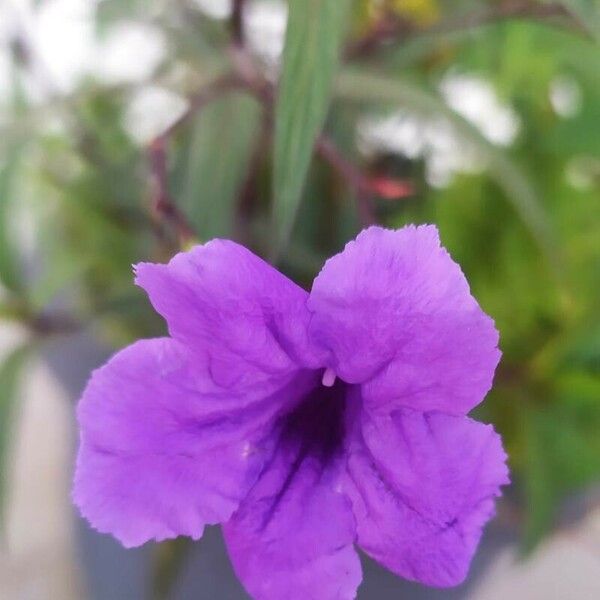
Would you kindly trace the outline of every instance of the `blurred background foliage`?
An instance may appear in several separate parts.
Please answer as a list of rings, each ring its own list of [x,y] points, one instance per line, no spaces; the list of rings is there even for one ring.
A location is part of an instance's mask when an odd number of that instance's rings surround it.
[[[113,58],[117,75],[102,68],[81,73],[67,85],[55,82],[18,15],[4,33],[5,82],[0,99],[0,318],[24,324],[31,342],[11,354],[0,368],[0,458],[9,438],[19,369],[27,355],[53,337],[84,329],[117,348],[139,337],[163,334],[164,326],[132,283],[131,264],[144,260],[164,261],[180,248],[218,236],[237,239],[271,261],[307,288],[327,256],[337,251],[365,225],[376,222],[391,227],[424,222],[437,223],[443,241],[466,274],[475,295],[500,328],[503,357],[493,390],[477,415],[495,424],[506,441],[514,481],[500,515],[517,524],[528,548],[553,526],[564,499],[599,482],[600,470],[600,13],[594,0],[551,2],[488,0],[345,0],[341,2],[254,0],[228,2],[219,0],[102,0],[92,10],[93,33],[103,59],[112,54],[115,32],[137,31],[149,46],[141,51],[133,42]],[[290,14],[286,48],[281,59],[286,12]],[[139,74],[134,67],[150,57],[156,59]],[[46,1],[38,0],[32,11],[43,11]]]

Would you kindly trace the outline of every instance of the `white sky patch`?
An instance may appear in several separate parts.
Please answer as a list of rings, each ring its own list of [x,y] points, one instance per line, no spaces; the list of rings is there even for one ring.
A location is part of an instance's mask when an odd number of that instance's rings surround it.
[[[256,0],[247,4],[245,8],[244,19],[248,43],[253,53],[265,63],[267,67],[273,70],[277,70],[283,51],[287,18],[287,4],[279,0]]]
[[[11,74],[10,75],[11,63],[9,49],[10,44],[16,30],[16,24],[18,13],[16,7],[10,5],[6,3],[0,3],[0,101],[3,101],[10,96]]]
[[[450,74],[444,77],[440,85],[440,89],[447,103],[457,112],[474,124],[488,140],[498,145],[507,146],[511,144],[517,136],[520,125],[518,117],[510,107],[501,103],[489,81],[475,76],[458,74]]]
[[[417,115],[408,111],[396,111],[386,116],[373,115],[362,118],[358,125],[358,142],[360,150],[368,156],[382,151],[401,155],[413,159],[424,158],[427,182],[434,187],[446,187],[456,172],[479,172],[483,165],[476,152],[455,133],[453,127],[443,119]]]
[[[35,56],[39,63],[39,68],[44,70],[44,74],[50,84],[60,92],[67,92],[71,91],[93,62],[95,57],[94,36],[94,4],[88,0],[48,0],[40,5],[37,11],[31,13],[30,24],[31,29],[27,37],[29,43],[33,45]]]
[[[33,102],[41,102],[52,94],[68,91],[75,78],[82,70],[91,58],[91,44],[93,5],[83,0],[48,0],[35,8],[33,0],[10,0],[6,2],[0,2],[0,52],[9,58],[9,48],[12,41],[17,39],[27,42],[30,62],[25,86]]]
[[[117,83],[140,82],[150,77],[165,57],[167,46],[164,36],[160,30],[152,26],[131,22],[133,23],[122,23],[110,29],[99,45],[97,56],[97,75],[108,83]]]
[[[456,172],[478,173],[485,165],[477,150],[454,131],[454,127],[443,118],[423,115],[406,109],[401,109],[386,115],[368,115],[359,121],[357,131],[359,149],[366,154],[385,152],[400,154],[411,159],[424,158],[428,183],[435,187],[446,187]],[[501,104],[487,81],[467,75],[447,75],[439,86],[447,103],[456,111],[476,126],[487,139],[496,144],[506,146],[513,142],[519,130],[519,119],[511,108]]]
[[[158,29],[149,25],[131,22],[118,24],[101,39],[97,39],[94,20],[96,3],[92,0],[46,0],[36,5],[35,0],[0,0],[0,52],[5,58],[0,63],[0,92],[8,87],[5,62],[8,55],[8,45],[17,33],[23,35],[32,47],[33,65],[27,77],[26,88],[33,101],[39,102],[57,94],[66,94],[74,90],[81,79],[87,76],[94,76],[109,84],[145,81],[149,77],[166,55],[166,39]],[[282,0],[250,0],[245,4],[244,21],[249,47],[271,72],[275,73],[281,59],[287,19],[287,4]],[[193,0],[199,9],[212,18],[223,19],[231,14],[232,0]]]
[[[571,77],[565,75],[561,75],[553,79],[550,84],[549,97],[552,106],[556,114],[564,118],[570,118],[576,116],[581,109],[582,101],[582,97],[580,88],[577,82]]]
[[[233,0],[193,0],[193,3],[208,17],[218,20],[222,20],[226,19],[231,15]]]
[[[161,133],[183,114],[188,105],[186,100],[181,96],[159,86],[145,86],[135,93],[131,99],[125,115],[125,128],[134,141],[141,145],[146,145],[155,137]]]
[[[134,22],[118,24],[112,28],[102,40],[97,39],[95,27],[95,2],[91,0],[46,0],[36,6],[33,0],[9,0],[8,4],[0,1],[0,70],[0,95],[5,77],[3,64],[8,59],[10,42],[15,36],[24,37],[31,48],[32,63],[25,79],[26,89],[32,102],[41,102],[56,94],[66,94],[74,90],[81,79],[87,76],[94,76],[110,84],[142,81],[150,76],[166,55],[166,42],[162,33],[155,27]]]

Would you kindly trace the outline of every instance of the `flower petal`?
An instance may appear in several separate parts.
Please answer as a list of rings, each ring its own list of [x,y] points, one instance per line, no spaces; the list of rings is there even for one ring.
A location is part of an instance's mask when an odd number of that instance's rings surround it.
[[[349,452],[347,490],[353,502],[353,508],[357,521],[358,545],[373,558],[400,576],[434,586],[446,587],[458,584],[464,579],[484,526],[494,513],[494,498],[499,495],[499,487],[509,481],[500,439],[491,426],[481,424],[464,417],[402,409],[392,414],[371,419],[366,413],[362,415],[362,432],[356,431]]]
[[[481,401],[491,386],[494,371],[500,355],[497,349],[498,335],[491,319],[484,314],[472,296],[460,268],[440,245],[437,229],[433,226],[411,226],[394,231],[373,227],[364,231],[340,253],[328,261],[314,283],[308,303],[309,310],[314,313],[310,329],[313,342],[330,353],[329,366],[344,380],[350,383],[363,383],[362,395],[366,406],[372,410],[390,410],[402,406],[423,410],[439,410],[462,415]]]
[[[168,264],[140,263],[135,267],[137,284],[146,290],[154,307],[167,321],[171,335],[197,351],[205,352],[208,344],[216,377],[221,373],[224,383],[236,380],[239,375],[235,369],[235,359],[241,357],[246,364],[252,364],[259,371],[275,373],[300,366],[309,367],[321,366],[308,345],[307,328],[310,315],[306,309],[307,292],[299,287],[246,248],[228,240],[214,240],[186,252],[177,254]],[[222,369],[217,366],[224,361],[228,366]]]
[[[349,600],[355,598],[356,590],[362,578],[360,561],[353,547],[355,527],[349,500],[341,491],[342,458],[330,456],[310,446],[310,436],[290,438],[284,431],[272,461],[248,496],[229,522],[223,526],[225,538],[234,568],[239,578],[255,600],[303,600],[310,598],[317,600]]]
[[[105,366],[94,372],[78,407],[81,441],[74,483],[74,499],[83,514],[98,531],[114,534],[125,546],[137,546],[151,539],[160,540],[181,535],[200,538],[205,524],[226,521],[237,508],[271,456],[274,439],[268,438],[276,417],[290,403],[294,403],[307,385],[314,385],[313,379],[298,373],[284,377],[265,378],[254,385],[245,380],[241,386],[224,388],[213,379],[210,363],[203,363],[196,354],[191,354],[179,343],[169,338],[139,341],[116,354]]]

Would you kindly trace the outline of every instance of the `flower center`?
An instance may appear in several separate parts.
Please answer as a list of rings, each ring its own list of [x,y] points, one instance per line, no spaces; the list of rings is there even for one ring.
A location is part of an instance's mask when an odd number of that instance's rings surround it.
[[[332,457],[341,449],[345,433],[345,414],[348,395],[354,387],[337,378],[333,371],[326,369],[322,377],[322,385],[318,385],[312,388],[293,411],[286,416],[283,431],[284,439],[291,443],[296,444],[300,443],[305,454],[317,455],[322,461]]]

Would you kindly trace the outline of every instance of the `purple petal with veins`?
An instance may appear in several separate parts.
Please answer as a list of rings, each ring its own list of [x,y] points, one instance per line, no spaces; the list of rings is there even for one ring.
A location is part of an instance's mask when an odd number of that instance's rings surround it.
[[[123,350],[93,374],[79,404],[80,446],[74,484],[74,501],[93,527],[113,535],[128,547],[183,535],[198,539],[206,525],[221,523],[234,569],[249,593],[257,600],[348,600],[355,598],[362,576],[357,546],[398,575],[434,586],[453,586],[464,579],[485,523],[491,518],[500,487],[508,482],[504,451],[494,430],[465,416],[489,391],[500,355],[494,322],[479,308],[462,273],[440,243],[434,226],[408,227],[394,231],[371,227],[325,264],[309,294],[245,248],[219,239],[176,256],[166,265],[146,263],[136,266],[136,282],[146,290],[154,307],[167,321],[170,338],[140,341]]]

